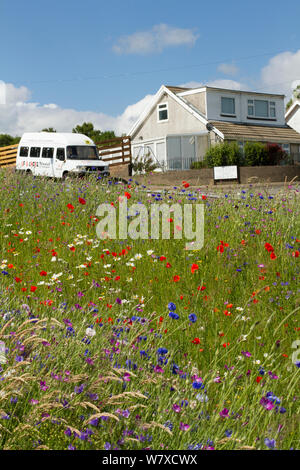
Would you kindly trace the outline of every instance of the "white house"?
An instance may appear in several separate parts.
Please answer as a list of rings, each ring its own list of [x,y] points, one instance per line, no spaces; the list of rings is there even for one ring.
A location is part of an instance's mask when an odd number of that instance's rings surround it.
[[[132,142],[132,154],[134,158],[148,153],[163,166],[169,169],[189,169],[192,161],[202,160],[207,149],[216,143],[224,141],[237,141],[241,149],[246,141],[256,141],[280,144],[287,153],[299,156],[300,134],[285,123],[284,95],[232,90],[205,86],[200,88],[192,89],[162,85],[149,105],[140,116],[129,132]]]

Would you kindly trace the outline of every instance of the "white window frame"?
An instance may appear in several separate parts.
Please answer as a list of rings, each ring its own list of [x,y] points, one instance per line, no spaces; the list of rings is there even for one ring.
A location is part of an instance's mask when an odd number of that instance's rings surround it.
[[[247,101],[247,118],[250,119],[272,120],[277,120],[276,113],[276,102],[265,99],[261,99],[249,98]],[[268,116],[260,116],[255,114],[255,101],[266,101],[268,104]],[[249,108],[250,106],[253,110],[253,114],[249,114]],[[271,110],[274,110],[274,116],[271,116]]]
[[[168,102],[162,102],[164,103],[159,103],[157,106],[157,122],[159,123],[163,122],[167,122],[169,119],[169,115]],[[167,112],[167,119],[159,119],[159,113],[160,111],[164,111],[166,110]],[[163,107],[162,109],[160,108]]]
[[[221,106],[221,111],[220,115],[223,116],[236,117],[236,108],[235,97],[229,96],[221,96],[220,102]],[[234,113],[227,113],[222,111],[222,100],[223,98],[228,99],[232,99],[234,104]]]

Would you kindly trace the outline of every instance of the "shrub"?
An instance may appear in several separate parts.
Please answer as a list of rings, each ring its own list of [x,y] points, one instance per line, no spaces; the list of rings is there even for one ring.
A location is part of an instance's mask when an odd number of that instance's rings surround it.
[[[205,161],[194,161],[193,163],[192,161],[190,168],[193,169],[198,169],[207,168],[207,165]]]
[[[258,142],[246,142],[244,146],[244,165],[247,166],[258,166],[266,164],[264,163],[267,159],[267,152],[266,145],[262,143]]]
[[[268,143],[266,146],[267,156],[265,164],[268,165],[276,165],[281,164],[279,163],[287,157],[287,156],[286,152],[277,144],[272,143]]]
[[[275,143],[271,143],[265,144],[258,142],[246,142],[244,149],[244,164],[247,166],[275,165],[277,165],[288,155],[284,151],[279,145]]]
[[[229,143],[224,141],[223,143],[217,144],[208,149],[206,153],[204,158],[204,162],[207,167],[223,166],[230,165],[240,165],[242,161],[242,154],[237,142],[233,142]]]
[[[151,172],[158,168],[158,164],[152,159],[149,153],[141,157],[137,157],[133,160],[132,164],[132,168],[135,173],[139,173],[146,174]]]

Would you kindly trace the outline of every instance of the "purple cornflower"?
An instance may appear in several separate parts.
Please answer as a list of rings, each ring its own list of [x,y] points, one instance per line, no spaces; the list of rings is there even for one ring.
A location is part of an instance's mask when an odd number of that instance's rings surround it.
[[[185,424],[182,422],[180,422],[180,430],[185,431],[187,431],[190,427],[190,425],[186,424]]]
[[[226,408],[225,408],[219,413],[220,417],[224,418],[229,417],[229,410]]]
[[[266,437],[264,441],[265,443],[265,444],[268,448],[273,449],[276,447],[276,441],[273,439],[271,440],[267,438]]]
[[[83,384],[79,386],[75,386],[74,391],[77,395],[78,394],[82,393],[82,392],[84,388],[84,384]]]

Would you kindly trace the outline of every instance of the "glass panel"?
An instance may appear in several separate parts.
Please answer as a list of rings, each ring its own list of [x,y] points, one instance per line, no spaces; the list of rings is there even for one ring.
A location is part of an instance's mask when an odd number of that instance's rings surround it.
[[[31,147],[30,152],[30,157],[35,158],[39,158],[40,154],[40,149],[41,151],[40,147]]]
[[[20,150],[20,157],[26,157],[28,156],[29,148],[30,147],[21,147]]]
[[[276,116],[275,109],[276,108],[272,107],[270,109],[270,117],[275,117]]]
[[[53,156],[54,148],[43,148],[42,154],[42,158],[51,158],[52,160]]]
[[[255,116],[260,117],[268,117],[268,101],[264,100],[255,100]]]
[[[234,98],[231,98],[221,97],[221,112],[225,114],[235,114],[235,102]]]
[[[168,110],[166,109],[162,109],[164,110],[159,110],[159,121],[166,120],[168,119]]]
[[[249,105],[248,108],[248,116],[253,116],[254,112],[254,108],[253,105]]]
[[[98,160],[99,158],[98,153],[96,147],[88,146],[68,146],[67,149],[67,157],[68,159],[77,160]]]
[[[61,160],[65,160],[65,149],[63,148],[57,148],[56,157],[56,158]]]

